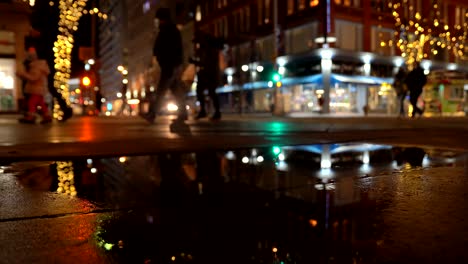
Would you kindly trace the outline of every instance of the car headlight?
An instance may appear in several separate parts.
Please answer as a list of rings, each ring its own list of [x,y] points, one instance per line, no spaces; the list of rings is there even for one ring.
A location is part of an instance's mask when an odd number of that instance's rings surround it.
[[[167,104],[167,110],[171,112],[174,112],[178,110],[178,106],[175,104],[171,102]]]

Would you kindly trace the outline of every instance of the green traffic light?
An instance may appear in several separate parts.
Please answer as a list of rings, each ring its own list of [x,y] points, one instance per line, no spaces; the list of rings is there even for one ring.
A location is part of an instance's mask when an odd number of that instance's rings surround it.
[[[273,76],[273,81],[278,82],[280,81],[281,77],[281,75],[277,73],[276,72]]]
[[[281,148],[277,146],[274,146],[272,150],[274,154],[275,155],[279,155],[281,152]]]

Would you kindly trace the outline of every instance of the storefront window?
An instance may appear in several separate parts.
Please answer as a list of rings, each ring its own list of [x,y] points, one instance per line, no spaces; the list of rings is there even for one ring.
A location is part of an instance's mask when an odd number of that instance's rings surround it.
[[[292,15],[294,12],[294,0],[288,0],[287,7],[287,13],[288,15]]]
[[[383,84],[380,86],[371,86],[368,88],[369,92],[368,103],[369,109],[371,112],[387,114],[394,113],[397,106],[395,99],[395,94],[391,86],[387,84]]]
[[[356,105],[357,100],[357,96],[356,89],[352,87],[346,86],[334,85],[336,86],[330,89],[330,112],[335,113],[348,113],[357,112]]]
[[[15,68],[15,59],[0,59],[0,112],[10,111],[14,111],[15,109],[15,72],[14,74]]]

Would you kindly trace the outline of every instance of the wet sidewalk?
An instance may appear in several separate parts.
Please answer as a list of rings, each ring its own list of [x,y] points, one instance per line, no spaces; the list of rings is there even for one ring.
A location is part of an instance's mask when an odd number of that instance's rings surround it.
[[[142,155],[174,151],[213,149],[275,145],[290,145],[347,142],[368,142],[392,144],[409,144],[419,146],[431,145],[443,148],[468,149],[468,141],[466,137],[468,129],[468,118],[424,118],[416,120],[376,117],[344,118],[287,118],[228,115],[218,122],[188,120],[185,124],[173,124],[170,117],[160,117],[153,126],[138,117],[75,117],[64,123],[54,123],[47,126],[19,124],[16,119],[0,116],[0,158],[12,160],[17,159],[47,159],[55,157],[75,157],[86,156],[99,157],[117,155]]]
[[[120,156],[92,159],[84,157],[65,163],[59,161],[43,162],[17,162],[0,168],[0,255],[4,263],[253,263],[467,263],[468,255],[464,247],[468,236],[466,195],[468,189],[466,152],[446,151],[430,148],[410,148],[364,145],[369,151],[365,159],[362,155],[363,147],[347,144],[333,146],[332,168],[323,170],[316,158],[320,153],[310,152],[306,155],[300,148],[280,148],[279,155],[272,153],[271,147],[239,149],[229,152],[222,150],[167,153],[149,156],[124,157]]]

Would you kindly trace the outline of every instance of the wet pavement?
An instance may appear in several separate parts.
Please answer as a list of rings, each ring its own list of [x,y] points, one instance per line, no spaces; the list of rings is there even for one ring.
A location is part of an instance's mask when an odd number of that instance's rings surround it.
[[[423,118],[414,120],[391,117],[325,117],[303,118],[270,117],[251,115],[224,115],[222,120],[217,122],[189,120],[183,124],[174,124],[171,120],[176,116],[166,116],[158,117],[152,126],[139,117],[75,117],[64,123],[54,123],[46,125],[19,124],[15,116],[0,117],[0,165],[7,160],[47,160],[56,158],[107,157],[118,155],[149,155],[179,151],[197,151],[227,149],[234,147],[239,148],[262,147],[276,145],[290,146],[301,144],[329,144],[347,142],[362,142],[382,144],[408,145],[424,147],[429,146],[468,150],[468,141],[466,137],[468,129],[468,117],[445,117]]]
[[[189,152],[168,152],[155,155],[99,158],[76,158],[71,161],[14,162],[0,167],[0,253],[2,263],[468,263],[468,254],[464,246],[468,240],[467,167],[468,157],[465,152],[424,148],[349,143],[343,144],[265,147]]]

